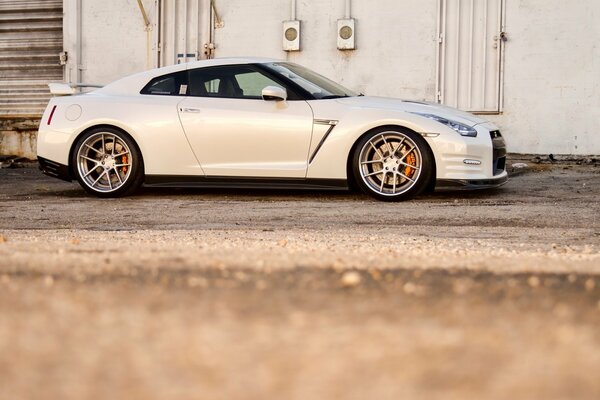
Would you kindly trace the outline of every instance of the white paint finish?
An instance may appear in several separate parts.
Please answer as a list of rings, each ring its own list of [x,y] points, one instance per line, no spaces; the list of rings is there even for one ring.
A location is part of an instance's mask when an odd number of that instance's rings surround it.
[[[266,101],[262,100],[140,95],[137,91],[141,80],[138,74],[90,94],[56,98],[51,101],[45,112],[39,132],[38,155],[56,162],[67,164],[71,147],[79,134],[87,128],[102,124],[114,125],[129,133],[139,146],[144,158],[145,173],[157,175],[199,175],[279,177],[300,177],[334,179],[346,179],[346,165],[353,145],[359,137],[369,130],[384,125],[402,126],[419,133],[437,133],[437,137],[426,137],[435,157],[438,179],[478,179],[501,178],[493,175],[491,165],[492,145],[488,130],[496,128],[481,118],[440,105],[411,103],[395,99],[367,97],[302,101]],[[312,130],[313,119],[335,120],[339,121],[307,169]],[[202,61],[159,69],[145,73],[144,78],[148,80],[169,70],[224,64],[254,63],[264,61],[259,59],[227,59]],[[433,114],[463,123],[477,126],[479,134],[476,138],[463,137],[444,125],[412,112]],[[82,116],[76,121],[69,121],[64,114],[73,103],[82,107]],[[482,166],[469,166],[462,163],[465,158],[480,160]],[[57,106],[51,126],[46,122],[53,105]],[[177,112],[184,109],[190,109],[196,112]]]
[[[490,130],[496,129],[493,124],[486,123],[484,119],[443,106],[434,104],[417,104],[403,102],[397,99],[387,98],[357,97],[348,99],[330,100],[314,100],[309,102],[313,110],[316,119],[335,119],[340,121],[332,131],[309,167],[307,177],[312,178],[328,177],[334,179],[343,179],[346,175],[346,165],[353,145],[364,133],[374,128],[387,125],[405,127],[419,133],[438,133],[439,137],[425,137],[432,149],[437,167],[437,179],[489,179],[494,178],[491,165],[492,161]],[[479,132],[477,138],[463,137],[450,129],[432,120],[410,113],[418,112],[435,114],[459,122],[469,124],[479,124],[477,128]],[[482,161],[482,166],[468,166],[461,162],[465,157]]]
[[[181,122],[191,145],[207,176],[287,177],[292,178],[305,177],[312,130],[313,117],[312,110],[305,101],[266,101],[262,100],[195,97],[188,97],[179,106]]]
[[[90,127],[104,124],[113,125],[122,129],[131,135],[138,145],[143,155],[146,174],[194,175],[203,174],[199,164],[193,153],[181,128],[177,112],[177,105],[183,97],[139,95],[129,96],[113,96],[94,94],[87,94],[78,96],[55,98],[51,101],[40,123],[37,151],[38,155],[66,165],[69,161],[69,150],[80,133]],[[82,106],[82,116],[76,121],[69,121],[65,116],[65,111],[74,102]],[[49,112],[53,105],[58,106],[50,126],[47,123]]]

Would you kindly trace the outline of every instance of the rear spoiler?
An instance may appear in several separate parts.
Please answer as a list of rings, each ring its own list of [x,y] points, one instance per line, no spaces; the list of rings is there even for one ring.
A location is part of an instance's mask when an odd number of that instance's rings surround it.
[[[59,96],[62,95],[71,95],[77,93],[77,88],[84,88],[88,87],[93,88],[102,88],[102,85],[89,84],[77,83],[49,83],[48,85],[50,89],[51,94]]]

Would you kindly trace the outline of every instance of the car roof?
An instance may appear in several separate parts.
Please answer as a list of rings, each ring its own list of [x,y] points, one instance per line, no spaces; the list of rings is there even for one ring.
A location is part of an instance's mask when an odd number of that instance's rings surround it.
[[[131,95],[138,94],[145,85],[153,78],[171,73],[192,69],[205,67],[225,65],[248,64],[275,62],[282,61],[276,59],[256,57],[228,57],[194,61],[157,68],[128,76],[113,82],[93,92],[94,93],[116,95]]]

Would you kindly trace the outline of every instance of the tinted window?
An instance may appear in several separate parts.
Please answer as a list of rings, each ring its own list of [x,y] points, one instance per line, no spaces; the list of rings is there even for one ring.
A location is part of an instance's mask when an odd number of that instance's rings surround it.
[[[141,92],[142,94],[159,95],[184,96],[188,93],[187,76],[186,70],[176,73],[165,75],[152,79]]]
[[[193,96],[210,97],[252,99],[261,99],[262,89],[267,86],[273,86],[284,87],[284,85],[277,82],[263,73],[247,65],[230,65],[228,66],[199,68],[194,70],[189,71],[189,95]],[[288,97],[291,101],[299,98],[298,97],[288,89]]]

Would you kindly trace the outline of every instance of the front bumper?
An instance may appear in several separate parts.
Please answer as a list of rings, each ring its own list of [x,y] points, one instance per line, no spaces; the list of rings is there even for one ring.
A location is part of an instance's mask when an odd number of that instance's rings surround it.
[[[69,169],[68,166],[46,159],[38,156],[39,169],[45,174],[50,176],[71,182],[73,178]]]
[[[453,179],[436,180],[436,190],[440,189],[443,190],[462,190],[485,189],[490,189],[499,187],[508,182],[508,173],[506,171],[491,179],[479,179],[475,180],[461,179],[451,180]]]

